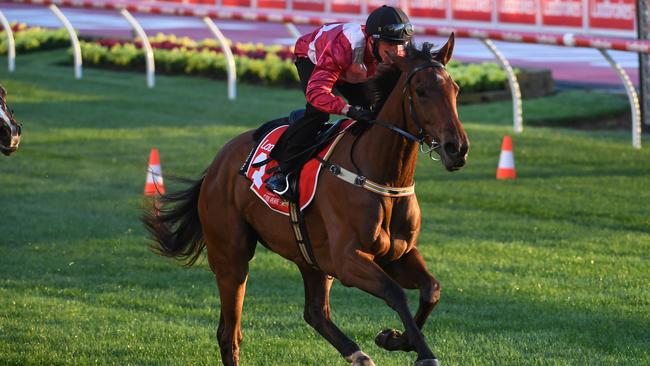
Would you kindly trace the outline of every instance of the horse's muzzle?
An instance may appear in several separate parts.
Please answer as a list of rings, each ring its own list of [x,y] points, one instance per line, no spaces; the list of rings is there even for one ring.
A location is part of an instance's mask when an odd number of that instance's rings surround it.
[[[8,146],[4,145],[0,142],[0,151],[3,155],[8,156],[15,152],[18,148],[20,143],[21,138],[19,134],[18,136],[11,136]]]
[[[466,162],[468,154],[469,145],[465,142],[460,144],[456,141],[450,141],[443,144],[440,154],[443,163],[445,167],[448,171],[454,171],[458,170],[464,166]]]
[[[4,147],[0,147],[0,153],[1,153],[6,156],[8,156],[10,155],[17,150],[17,147],[6,148]]]

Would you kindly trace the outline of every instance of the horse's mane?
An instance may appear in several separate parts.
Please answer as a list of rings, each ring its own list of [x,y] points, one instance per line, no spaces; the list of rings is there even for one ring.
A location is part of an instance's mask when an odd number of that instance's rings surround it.
[[[390,94],[396,85],[401,75],[401,71],[394,65],[390,64],[380,64],[377,69],[374,77],[370,79],[368,87],[368,94],[375,113],[379,112]],[[410,42],[406,48],[406,54],[403,58],[410,61],[418,60],[423,61],[430,61],[437,53],[430,50],[435,46],[431,43],[425,41],[419,49]]]

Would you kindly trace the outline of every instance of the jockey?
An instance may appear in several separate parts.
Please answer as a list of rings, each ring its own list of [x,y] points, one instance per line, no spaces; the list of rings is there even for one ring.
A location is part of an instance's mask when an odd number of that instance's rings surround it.
[[[271,152],[269,156],[279,163],[278,171],[266,181],[267,188],[281,195],[288,191],[288,175],[293,173],[311,157],[310,148],[315,145],[318,132],[329,119],[330,114],[344,115],[355,120],[364,122],[373,119],[365,83],[375,72],[378,62],[391,62],[386,53],[403,54],[405,44],[410,41],[413,32],[413,28],[406,14],[400,9],[384,5],[369,14],[365,26],[355,23],[335,23],[322,26],[314,31],[299,38],[295,46],[295,61],[301,85],[307,101],[304,116],[289,126]],[[333,89],[346,98],[347,102],[342,98],[333,94]]]

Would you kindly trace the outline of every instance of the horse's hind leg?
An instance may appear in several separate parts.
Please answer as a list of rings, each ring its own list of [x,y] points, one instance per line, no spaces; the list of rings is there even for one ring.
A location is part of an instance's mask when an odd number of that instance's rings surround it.
[[[210,267],[215,274],[220,296],[221,310],[219,325],[217,331],[217,336],[223,364],[229,366],[237,366],[239,362],[239,348],[243,337],[240,326],[243,303],[248,272],[248,263],[253,255],[257,239],[253,231],[242,221],[236,222],[231,218],[217,225],[211,225],[205,236]]]
[[[350,339],[331,321],[329,301],[329,293],[333,280],[323,273],[308,266],[300,266],[299,268],[303,278],[305,294],[304,320],[309,324],[338,350],[343,357],[354,366],[375,366],[374,362],[364,353],[360,349],[358,345]]]
[[[434,307],[436,306],[440,298],[440,284],[430,273],[426,267],[426,263],[416,247],[397,261],[391,263],[384,267],[385,271],[404,288],[411,289],[420,289],[419,305],[414,319],[419,329],[422,329]],[[408,341],[408,335],[395,330],[385,330],[378,334],[375,340],[378,346],[392,351],[396,350],[409,351],[413,350],[412,346]]]

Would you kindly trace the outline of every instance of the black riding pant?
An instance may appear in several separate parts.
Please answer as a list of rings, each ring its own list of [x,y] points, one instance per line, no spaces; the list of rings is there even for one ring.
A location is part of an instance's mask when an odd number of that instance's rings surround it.
[[[307,102],[304,116],[289,126],[271,152],[270,157],[279,162],[280,168],[285,173],[294,172],[311,158],[313,152],[310,148],[316,144],[318,132],[329,119],[329,114],[318,109]],[[334,90],[343,96],[349,104],[369,107],[369,100],[367,96],[365,83],[353,84],[340,81],[334,85]],[[299,57],[295,62],[303,92],[306,93],[307,85],[315,66],[309,58]]]

